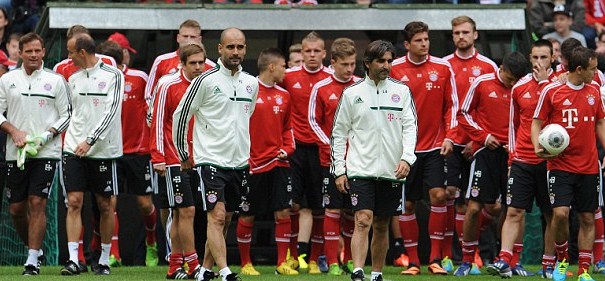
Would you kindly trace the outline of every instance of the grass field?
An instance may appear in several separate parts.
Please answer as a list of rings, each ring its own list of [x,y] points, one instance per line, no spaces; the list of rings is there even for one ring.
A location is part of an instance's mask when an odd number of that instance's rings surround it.
[[[96,276],[90,273],[84,273],[79,276],[59,276],[60,267],[42,267],[41,276],[32,278],[35,279],[48,281],[57,280],[97,280],[112,281],[125,280],[129,281],[142,280],[165,280],[166,267],[156,267],[152,268],[140,267],[126,267],[112,268],[111,276]],[[389,266],[384,270],[384,280],[409,280],[426,281],[449,280],[499,280],[501,278],[487,275],[471,276],[465,278],[459,278],[452,276],[436,276],[428,274],[425,267],[421,276],[403,276],[398,274],[401,269]],[[289,277],[274,275],[273,270],[274,268],[270,266],[259,266],[255,268],[263,274],[260,276],[241,276],[243,280],[261,281],[270,280],[302,280],[306,281],[315,280],[351,280],[347,274],[340,277],[329,276],[324,274],[320,275],[311,275],[303,274],[293,277]],[[22,267],[8,266],[2,266],[0,269],[0,280],[23,280],[21,275]],[[511,280],[544,280],[538,277],[515,277]],[[605,275],[595,275],[592,276],[596,280],[605,280]],[[529,266],[528,269],[535,271],[539,269],[539,266]],[[575,273],[578,267],[572,266],[571,271]],[[567,278],[567,280],[577,280],[576,276]],[[367,277],[369,277],[369,268],[366,267]],[[232,267],[233,270],[239,270],[239,267]]]

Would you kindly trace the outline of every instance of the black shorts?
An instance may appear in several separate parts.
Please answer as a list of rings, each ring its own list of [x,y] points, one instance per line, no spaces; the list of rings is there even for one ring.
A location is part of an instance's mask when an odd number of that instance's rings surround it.
[[[16,161],[10,161],[6,162],[7,168],[6,195],[9,203],[16,203],[25,201],[30,196],[35,196],[47,199],[51,193],[55,174],[58,169],[59,161],[57,160],[31,159],[25,162],[24,170],[20,170],[17,166]]]
[[[493,204],[504,196],[506,196],[507,175],[508,171],[508,152],[501,147],[494,150],[483,148],[476,152],[471,167],[471,173],[469,185],[466,195],[466,199],[472,200],[478,202],[488,204]]]
[[[137,195],[148,195],[153,194],[156,188],[152,179],[152,170],[150,160],[150,155],[132,154],[126,154],[117,159],[118,171],[118,181],[120,193],[123,193]]]
[[[63,186],[66,195],[68,192],[82,192],[89,191],[95,194],[106,196],[114,196],[118,195],[117,176],[117,164],[115,159],[101,159],[81,158],[71,154],[63,154],[62,170]]]
[[[455,145],[453,152],[448,155],[446,159],[447,186],[454,186],[458,188],[455,195],[455,205],[464,205],[466,202],[465,194],[468,187],[469,178],[470,174],[471,161],[467,160],[462,153],[464,146]]]
[[[249,190],[248,173],[248,169],[234,170],[236,169],[230,170],[208,165],[202,165],[201,168],[202,180],[201,191],[204,196],[203,205],[203,209],[207,211],[213,210],[217,202],[223,202],[227,212],[235,212],[240,206],[242,196],[246,196]]]
[[[350,188],[352,211],[365,210],[372,210],[375,216],[384,217],[388,217],[402,214],[402,208],[405,197],[403,190],[403,184],[399,182],[394,182],[381,180],[361,179],[349,179],[349,186]]]
[[[193,172],[183,172],[180,170],[180,166],[173,166],[171,167],[166,167],[166,177],[159,177],[164,179],[165,193],[167,195],[160,199],[162,208],[164,206],[168,206],[168,208],[186,208],[194,205],[194,200],[193,193],[198,191],[191,186],[191,178],[198,176]]]
[[[440,150],[435,150],[433,151],[420,153],[416,153],[417,159],[413,166],[411,168],[405,184],[405,196],[407,201],[417,201],[423,198],[426,190],[433,188],[445,188],[446,180],[445,161],[445,157],[440,154]]]
[[[329,209],[351,209],[351,197],[349,193],[341,193],[336,187],[334,178],[330,172],[330,167],[322,167],[323,173],[323,187],[322,191],[323,197],[323,207]]]
[[[323,178],[320,163],[318,146],[313,144],[307,144],[297,143],[295,152],[290,156],[292,184],[293,189],[292,196],[293,202],[301,205],[301,208],[309,208],[315,210],[323,210],[322,197],[322,180]]]
[[[242,200],[239,211],[243,214],[248,215],[261,215],[280,210],[291,208],[291,193],[292,189],[291,180],[289,173],[289,168],[283,167],[276,167],[271,170],[263,173],[253,174],[249,176],[249,182],[250,190],[246,196]]]
[[[548,172],[550,202],[553,208],[564,206],[566,207],[573,206],[577,212],[594,212],[599,205],[599,201],[601,201],[601,195],[600,191],[601,185],[600,181],[601,179],[601,174],[579,174],[556,170],[552,170]]]
[[[536,199],[536,203],[543,213],[552,211],[549,199],[548,190],[546,160],[539,164],[529,164],[513,161],[511,167],[508,181],[506,199],[506,204],[507,206],[525,210],[531,212],[533,204],[534,198]]]

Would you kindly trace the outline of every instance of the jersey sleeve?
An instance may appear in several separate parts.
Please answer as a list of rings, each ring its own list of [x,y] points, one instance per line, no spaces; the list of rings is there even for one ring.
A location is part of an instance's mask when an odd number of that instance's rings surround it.
[[[324,108],[322,99],[320,97],[320,87],[316,84],[313,88],[311,94],[309,102],[308,116],[308,120],[309,124],[313,131],[316,137],[319,142],[326,145],[330,143],[328,136],[323,130],[320,124],[324,124]]]
[[[183,98],[182,98],[173,115],[173,121],[172,130],[173,140],[180,161],[183,162],[190,158],[187,139],[189,128],[189,121],[193,115],[203,103],[205,90],[204,85],[204,76],[199,76],[194,79],[187,89]],[[256,91],[253,102],[255,102],[258,91],[258,86],[255,91]]]
[[[402,127],[403,139],[403,153],[400,159],[406,161],[410,166],[414,164],[416,160],[416,156],[415,151],[417,140],[417,115],[415,105],[411,94],[408,88],[407,90],[407,94],[403,96],[408,99],[404,105],[403,112],[404,116],[403,117]]]
[[[547,120],[549,115],[552,110],[552,104],[550,100],[550,93],[549,88],[545,88],[541,94],[540,98],[536,107],[533,118],[536,119],[543,120],[543,121]]]
[[[451,67],[448,67],[449,73],[449,81],[446,85],[445,94],[446,101],[445,104],[446,108],[444,118],[446,134],[445,133],[445,138],[450,140],[453,144],[456,132],[455,128],[458,126],[456,116],[459,106],[457,91],[454,75]]]
[[[479,143],[484,144],[489,134],[482,129],[475,121],[472,116],[472,113],[476,108],[479,103],[480,98],[480,93],[477,93],[476,89],[480,86],[480,80],[475,80],[469,89],[462,106],[457,116],[457,119],[462,128],[467,132],[470,138],[474,141]]]
[[[509,148],[509,156],[508,165],[510,166],[512,163],[512,155],[514,154],[516,142],[516,133],[519,126],[520,121],[519,112],[519,108],[517,102],[517,96],[519,95],[517,86],[512,89],[511,101],[510,99],[509,120],[508,140]]]
[[[55,108],[59,114],[59,118],[51,127],[55,129],[59,133],[64,132],[67,128],[71,119],[72,108],[71,105],[71,96],[70,89],[65,80],[61,76],[61,79],[58,79],[58,82],[56,86],[57,91],[55,103]]]
[[[282,146],[280,150],[288,156],[292,155],[295,150],[295,144],[294,140],[293,131],[290,120],[291,106],[291,102],[288,102],[286,109],[286,114],[284,114],[283,122],[282,141]]]
[[[351,117],[351,103],[349,100],[349,96],[346,91],[342,96],[335,114],[334,124],[332,130],[330,146],[331,150],[331,173],[335,178],[346,174],[345,156],[348,137],[348,133],[351,129],[352,120]]]
[[[164,145],[164,126],[166,103],[168,89],[167,85],[158,84],[159,89],[154,102],[153,106],[155,114],[151,120],[150,137],[150,144],[151,160],[153,164],[165,164]]]

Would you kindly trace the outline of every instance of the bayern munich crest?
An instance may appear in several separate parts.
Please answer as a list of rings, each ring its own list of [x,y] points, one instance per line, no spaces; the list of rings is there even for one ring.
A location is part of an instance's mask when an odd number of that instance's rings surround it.
[[[177,204],[181,204],[183,201],[183,197],[179,195],[178,195],[174,197],[175,201]]]
[[[207,199],[209,203],[215,203],[217,202],[217,198],[216,194],[212,194],[212,193],[208,195],[207,194]]]
[[[246,90],[248,94],[252,94],[253,89],[252,88],[250,85],[247,85],[246,88]]]
[[[276,104],[281,105],[283,104],[283,100],[281,96],[276,96],[275,99]]]
[[[589,95],[588,98],[588,104],[592,106],[593,105],[595,104],[595,97],[591,95]]]
[[[358,202],[358,200],[357,195],[351,195],[351,202],[352,206],[357,206]]]
[[[472,197],[478,197],[479,193],[479,190],[476,188],[472,188],[471,193]]]
[[[126,92],[130,92],[132,89],[132,85],[130,83],[126,83],[125,86],[125,90]]]
[[[438,79],[438,73],[436,71],[433,71],[429,72],[429,80],[433,82],[437,81]]]
[[[401,98],[398,94],[395,94],[391,95],[391,100],[395,103],[396,103],[400,102]]]
[[[52,85],[48,83],[47,82],[44,86],[44,89],[47,91],[51,91],[52,89]]]
[[[107,86],[106,83],[107,82],[99,82],[98,87],[98,88],[102,90],[103,89]]]
[[[250,210],[250,206],[249,203],[244,201],[244,202],[241,203],[240,207],[243,212],[248,212]]]
[[[328,196],[327,194],[323,196],[323,202],[324,206],[325,206],[329,205],[330,201],[329,194]]]
[[[481,73],[481,69],[478,67],[473,67],[471,73],[475,76],[479,76]]]

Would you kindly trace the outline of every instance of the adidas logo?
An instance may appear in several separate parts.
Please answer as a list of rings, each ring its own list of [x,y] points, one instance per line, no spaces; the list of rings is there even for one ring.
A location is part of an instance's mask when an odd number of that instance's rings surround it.
[[[214,93],[215,94],[217,94],[222,93],[222,92],[218,86],[216,88],[215,86]]]
[[[13,82],[13,84],[11,84],[10,89],[12,89],[16,88],[16,86]]]
[[[302,88],[299,82],[298,82],[294,84],[293,87],[294,88],[301,89]]]
[[[42,191],[42,193],[47,194],[49,193],[49,189],[48,188],[44,188]]]
[[[153,191],[152,187],[150,186],[147,187],[145,192],[148,193]]]
[[[527,92],[521,97],[524,98],[531,98],[531,94],[528,92]]]
[[[493,98],[497,98],[498,97],[496,93],[493,91],[488,95],[488,97]]]
[[[109,186],[107,186],[104,190],[104,192],[108,192],[112,191],[111,187]]]
[[[401,81],[405,82],[409,82],[409,77],[408,79],[407,75],[404,75],[401,79]]]
[[[363,103],[363,100],[359,97],[358,96],[354,103],[357,104]]]
[[[563,103],[563,105],[567,105],[565,106],[570,105],[572,104],[569,99],[566,99]]]
[[[329,96],[329,100],[336,100],[339,98],[334,94],[336,93],[332,93],[330,97]]]
[[[256,102],[256,103],[261,104],[265,102],[259,97]]]

